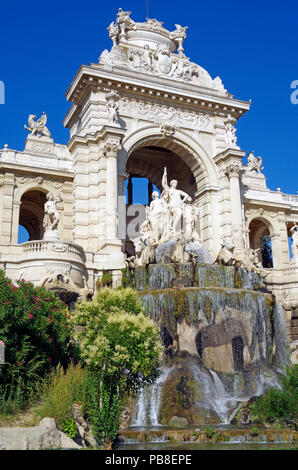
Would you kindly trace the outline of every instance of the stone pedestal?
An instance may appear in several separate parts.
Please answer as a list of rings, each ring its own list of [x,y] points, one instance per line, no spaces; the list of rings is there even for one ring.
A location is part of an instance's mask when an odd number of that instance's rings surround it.
[[[242,178],[242,182],[247,188],[261,190],[267,190],[266,181],[266,179],[264,175],[255,171],[252,171],[246,170],[243,175]]]
[[[25,150],[31,152],[40,154],[41,153],[50,154],[54,154],[54,141],[52,138],[43,136],[37,136],[29,134],[26,140],[25,146]]]
[[[59,241],[60,239],[59,234],[57,229],[55,230],[49,230],[44,233],[43,241]]]

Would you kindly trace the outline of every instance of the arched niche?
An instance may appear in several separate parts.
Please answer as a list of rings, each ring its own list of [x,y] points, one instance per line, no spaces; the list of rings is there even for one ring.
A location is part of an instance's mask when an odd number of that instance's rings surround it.
[[[30,189],[21,196],[21,201],[19,216],[19,225],[23,226],[27,231],[29,235],[29,241],[42,239],[44,230],[43,229],[44,205],[46,201],[46,195],[47,191],[43,189]]]
[[[274,254],[273,249],[271,245],[271,235],[273,234],[273,230],[272,226],[269,221],[263,218],[255,218],[250,221],[249,226],[249,236],[250,248],[255,249],[259,249],[259,260],[264,268],[272,268],[274,265]]]

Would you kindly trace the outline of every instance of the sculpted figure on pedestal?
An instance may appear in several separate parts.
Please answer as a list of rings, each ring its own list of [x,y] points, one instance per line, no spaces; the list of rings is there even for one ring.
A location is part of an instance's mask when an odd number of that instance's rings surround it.
[[[24,125],[24,128],[29,131],[30,131],[32,136],[35,135],[49,137],[51,136],[50,132],[46,126],[47,118],[47,116],[44,111],[42,115],[37,121],[35,121],[36,117],[36,115],[30,114],[28,120],[29,127],[26,125]]]
[[[161,198],[165,200],[168,205],[169,210],[170,214],[170,231],[173,238],[178,240],[181,236],[182,221],[184,202],[191,202],[192,200],[190,196],[186,193],[182,191],[177,189],[177,180],[173,180],[170,182],[170,186],[168,186],[167,179],[167,171],[165,166],[162,181],[163,192],[162,193]]]
[[[255,157],[254,152],[255,151],[251,151],[248,156],[248,167],[249,171],[254,171],[260,174],[263,169],[262,164],[262,159],[259,155],[259,157]]]
[[[140,228],[140,237],[133,239],[136,256],[133,262],[136,266],[143,265],[154,262],[160,263],[167,262],[186,262],[197,252],[202,249],[199,240],[199,235],[195,230],[196,209],[191,206],[191,197],[183,191],[177,189],[177,181],[173,179],[168,187],[167,178],[167,171],[165,167],[162,181],[163,191],[160,198],[157,191],[152,192],[152,200],[149,206],[146,207],[146,218]]]
[[[44,205],[44,217],[43,221],[44,233],[44,240],[49,236],[56,237],[54,238],[59,238],[57,229],[60,218],[56,205],[58,202],[62,202],[63,200],[60,194],[55,198],[53,194],[50,192],[46,194],[47,201]]]
[[[298,264],[298,225],[294,225],[290,230],[292,234],[292,253],[293,257],[292,262]]]

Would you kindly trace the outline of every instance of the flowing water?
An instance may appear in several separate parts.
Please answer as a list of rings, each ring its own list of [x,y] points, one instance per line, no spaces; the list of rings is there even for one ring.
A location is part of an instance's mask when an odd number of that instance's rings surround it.
[[[146,312],[159,324],[165,349],[165,362],[161,375],[155,384],[141,392],[135,405],[130,423],[131,429],[144,428],[159,428],[171,425],[171,420],[180,419],[184,426],[229,424],[239,410],[241,403],[246,402],[250,397],[260,395],[270,386],[280,388],[278,375],[288,360],[288,348],[284,315],[282,308],[271,294],[265,290],[263,282],[257,274],[248,272],[243,269],[213,265],[198,265],[191,263],[157,265],[137,268],[135,274],[136,287]],[[237,441],[237,445],[256,445],[255,443]],[[204,448],[203,444],[193,443],[189,445],[195,448]],[[162,438],[165,448],[172,448]],[[224,446],[236,445],[233,440]]]

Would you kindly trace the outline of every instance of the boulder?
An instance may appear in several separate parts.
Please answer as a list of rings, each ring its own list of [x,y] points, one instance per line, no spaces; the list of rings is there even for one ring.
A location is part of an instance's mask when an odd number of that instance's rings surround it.
[[[0,428],[0,450],[34,450],[57,449],[59,448],[76,449],[81,447],[58,429],[56,425],[55,419],[46,417],[40,421],[39,425],[34,427],[4,427]]]
[[[182,428],[186,426],[186,427],[188,426],[188,422],[186,418],[181,417],[177,416],[172,416],[168,424],[169,426],[180,427]]]

